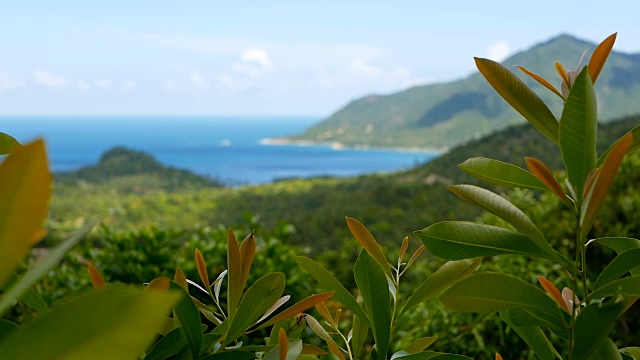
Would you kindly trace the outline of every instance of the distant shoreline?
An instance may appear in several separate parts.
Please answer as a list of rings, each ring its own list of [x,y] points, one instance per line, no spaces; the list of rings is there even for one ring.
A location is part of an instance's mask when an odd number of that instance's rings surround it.
[[[324,146],[329,147],[334,150],[344,150],[348,149],[361,150],[381,150],[390,151],[413,152],[421,152],[436,153],[441,155],[448,152],[449,148],[423,147],[404,147],[394,146],[394,147],[359,145],[354,146],[345,144],[340,142],[321,142],[309,140],[295,140],[284,138],[264,138],[260,140],[260,145],[275,146],[293,145],[296,146]]]

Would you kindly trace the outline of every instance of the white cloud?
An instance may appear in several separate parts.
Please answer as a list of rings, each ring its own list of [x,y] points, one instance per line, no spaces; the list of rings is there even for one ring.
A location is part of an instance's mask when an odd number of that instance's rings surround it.
[[[76,82],[74,86],[76,88],[80,91],[85,93],[89,91],[91,87],[88,82],[87,82],[83,80],[79,80],[81,81]]]
[[[95,85],[97,88],[107,92],[111,91],[112,84],[111,80],[107,79],[100,79],[95,82]]]
[[[191,82],[195,87],[196,89],[200,90],[204,90],[208,89],[209,85],[207,80],[200,74],[201,73],[193,69],[190,74],[189,78]]]
[[[61,76],[54,75],[46,71],[38,70],[33,73],[33,80],[36,84],[41,85],[46,87],[59,88],[63,88],[67,85],[65,78]]]
[[[486,52],[489,59],[496,61],[500,61],[504,60],[508,57],[511,52],[510,44],[506,41],[502,40],[489,45],[486,49]]]
[[[265,49],[255,48],[249,48],[242,53],[240,58],[243,62],[247,63],[256,64],[263,68],[268,69],[272,69],[273,67],[272,63],[268,54]]]
[[[161,89],[168,92],[173,92],[173,93],[182,91],[182,89],[175,81],[171,80],[165,80],[161,85]]]
[[[22,75],[14,76],[8,74],[0,73],[0,92],[7,90],[25,87],[27,83],[26,79]]]
[[[132,91],[134,91],[138,89],[138,87],[137,83],[131,80],[125,80],[122,86],[122,90],[127,92]]]

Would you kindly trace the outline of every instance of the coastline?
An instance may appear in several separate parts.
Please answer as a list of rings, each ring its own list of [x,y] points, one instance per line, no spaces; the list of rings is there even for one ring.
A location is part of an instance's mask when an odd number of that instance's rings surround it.
[[[416,152],[433,153],[441,155],[449,151],[449,148],[445,147],[440,148],[430,147],[419,147],[415,146],[411,147],[389,146],[388,147],[382,146],[355,145],[349,145],[339,142],[322,142],[310,140],[294,140],[286,138],[264,138],[259,141],[260,145],[273,146],[283,146],[287,145],[300,146],[324,146],[329,147],[334,150],[344,150],[348,149],[359,150],[380,150],[406,152]]]

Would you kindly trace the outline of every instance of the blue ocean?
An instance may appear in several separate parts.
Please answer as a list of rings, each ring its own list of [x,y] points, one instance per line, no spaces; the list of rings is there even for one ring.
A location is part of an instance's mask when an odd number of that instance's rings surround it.
[[[329,146],[267,145],[262,143],[263,139],[274,138],[299,133],[321,119],[316,118],[294,117],[0,117],[0,131],[10,134],[22,142],[44,136],[49,152],[52,171],[71,171],[84,166],[95,164],[106,150],[119,145],[147,152],[164,164],[190,170],[196,173],[219,179],[231,185],[268,183],[283,178],[326,176],[344,177],[377,172],[389,172],[408,168],[428,161],[438,156],[437,152],[388,150],[333,149]]]

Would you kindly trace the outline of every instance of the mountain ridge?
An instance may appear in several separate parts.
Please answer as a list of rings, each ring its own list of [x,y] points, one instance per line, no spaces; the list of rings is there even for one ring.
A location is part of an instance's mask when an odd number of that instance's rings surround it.
[[[353,100],[324,120],[302,133],[282,140],[288,142],[320,142],[352,147],[403,147],[448,148],[491,133],[510,125],[525,122],[523,118],[510,108],[486,82],[477,71],[467,76],[453,81],[415,86],[398,92],[386,95],[369,95]],[[640,104],[635,99],[640,98],[640,53],[626,53],[614,51],[602,72],[597,85],[599,111],[602,122],[640,112]],[[588,49],[585,64],[596,45],[568,34],[560,34],[525,50],[519,51],[501,62],[508,68],[519,64],[544,77],[558,87],[560,82],[553,65],[554,61],[559,61],[569,70],[574,70],[584,51]],[[561,100],[528,77],[516,70],[516,74],[528,84],[549,106],[558,117],[561,110]]]

